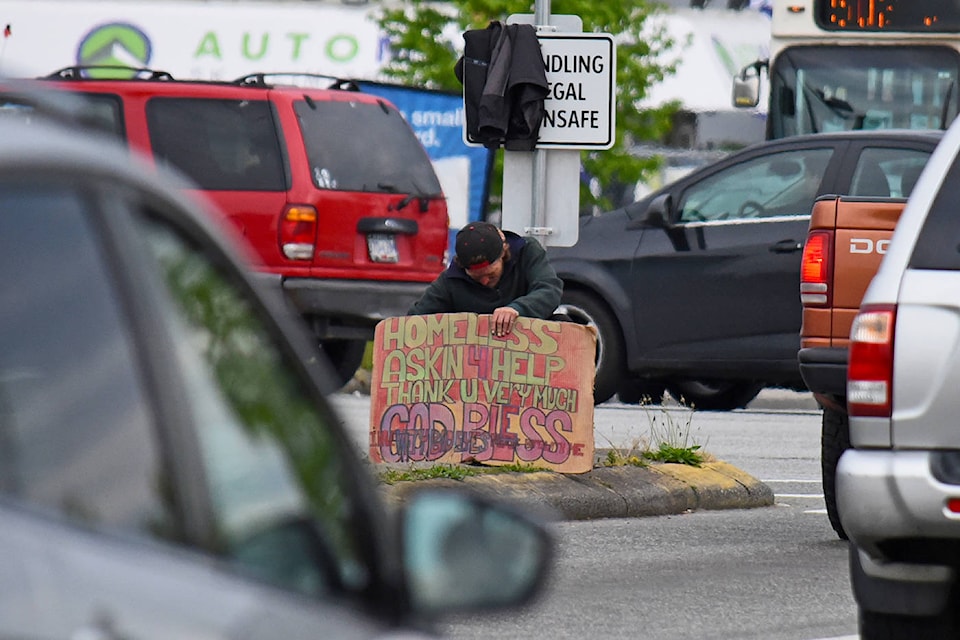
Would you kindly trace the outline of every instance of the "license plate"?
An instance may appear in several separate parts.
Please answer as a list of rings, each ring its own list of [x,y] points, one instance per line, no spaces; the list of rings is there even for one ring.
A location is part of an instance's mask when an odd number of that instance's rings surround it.
[[[371,260],[374,262],[387,263],[398,263],[399,257],[394,234],[367,234],[367,240],[368,252]]]

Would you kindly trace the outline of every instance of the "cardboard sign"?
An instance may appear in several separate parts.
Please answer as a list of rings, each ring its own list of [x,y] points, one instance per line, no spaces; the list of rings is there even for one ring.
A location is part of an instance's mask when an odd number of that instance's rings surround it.
[[[370,457],[376,462],[420,462],[457,463],[474,461],[491,465],[524,464],[565,473],[583,473],[592,469],[594,452],[593,411],[593,386],[595,371],[596,335],[594,328],[568,323],[519,317],[512,334],[498,338],[491,333],[491,316],[465,313],[387,318],[376,326],[371,387],[371,424]]]

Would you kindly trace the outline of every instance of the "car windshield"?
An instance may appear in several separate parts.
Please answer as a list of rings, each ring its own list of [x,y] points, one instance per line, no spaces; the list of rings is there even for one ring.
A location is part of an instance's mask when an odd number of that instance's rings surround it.
[[[318,188],[337,190],[432,195],[441,193],[441,188],[428,156],[414,133],[398,111],[381,101],[374,103],[354,101],[311,101],[298,101],[295,106],[306,146],[314,182]]]
[[[845,130],[898,128],[921,129],[938,129],[955,118],[960,93],[957,86],[960,58],[954,50],[944,47],[817,46],[791,48],[778,58],[770,72],[771,94],[769,117],[773,125],[772,137],[778,138],[799,134]]]

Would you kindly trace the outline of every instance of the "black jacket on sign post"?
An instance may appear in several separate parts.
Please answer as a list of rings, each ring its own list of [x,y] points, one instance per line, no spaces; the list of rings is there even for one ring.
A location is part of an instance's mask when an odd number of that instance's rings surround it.
[[[508,150],[531,151],[535,148],[544,114],[544,102],[549,90],[546,77],[546,71],[535,27],[528,24],[507,24],[493,20],[486,29],[466,31],[463,36],[465,43],[464,54],[456,63],[455,74],[464,87],[464,102],[467,138],[469,142],[481,144],[488,148],[497,148],[502,145]]]

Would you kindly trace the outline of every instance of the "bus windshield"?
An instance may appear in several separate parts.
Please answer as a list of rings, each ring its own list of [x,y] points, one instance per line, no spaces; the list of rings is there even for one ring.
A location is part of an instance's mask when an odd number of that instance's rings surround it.
[[[954,49],[943,46],[879,46],[874,44],[837,46],[824,45],[787,47],[773,60],[769,69],[770,91],[767,138],[779,138],[799,134],[841,130],[898,128],[919,129],[945,129],[958,113],[960,56]]]

